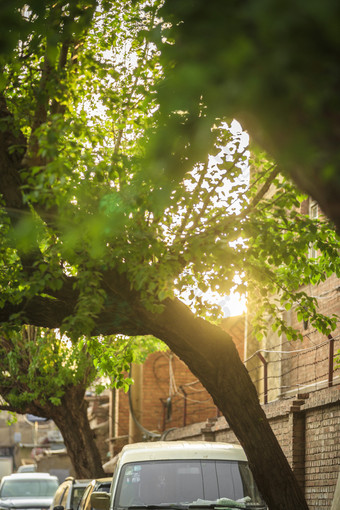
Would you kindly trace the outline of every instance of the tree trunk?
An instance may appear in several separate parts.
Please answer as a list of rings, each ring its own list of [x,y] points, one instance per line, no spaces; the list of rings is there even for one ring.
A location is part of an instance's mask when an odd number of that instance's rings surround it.
[[[111,303],[98,315],[94,334],[112,335],[117,334],[136,335],[151,334],[162,340],[182,359],[211,395],[216,405],[225,417],[244,449],[256,481],[261,492],[271,510],[308,510],[304,495],[272,430],[259,402],[256,390],[245,368],[229,335],[219,328],[202,319],[195,317],[188,307],[176,299],[163,301],[164,311],[159,314],[148,311],[143,307],[138,293],[134,293],[120,274],[121,279],[119,287],[112,284],[113,291]],[[80,414],[80,409],[69,408],[64,417],[60,407],[57,416],[50,415],[62,432],[77,472],[82,476],[88,476],[87,473],[97,473],[103,469],[88,451],[90,430],[88,424]],[[70,315],[77,300],[68,301],[68,293],[63,300],[60,296],[54,301],[38,296],[25,303],[25,312],[31,324],[47,327],[58,327],[62,323],[62,319]],[[0,311],[0,320],[6,320],[9,315],[23,308],[23,304],[14,306],[7,303]],[[125,303],[123,315],[121,303]]]
[[[149,316],[147,320],[152,334],[166,342],[170,349],[182,359],[211,395],[216,405],[223,414],[245,451],[254,477],[263,496],[271,510],[308,510],[303,493],[261,407],[255,388],[230,336],[218,327],[202,319],[195,317],[185,305],[178,301],[167,301],[165,311],[159,315]]]
[[[77,478],[96,478],[105,476],[98,448],[94,439],[94,434],[90,427],[87,415],[87,404],[84,398],[84,392],[80,396],[76,388],[72,387],[65,393],[60,406],[54,408],[50,416],[56,424],[62,435]]]

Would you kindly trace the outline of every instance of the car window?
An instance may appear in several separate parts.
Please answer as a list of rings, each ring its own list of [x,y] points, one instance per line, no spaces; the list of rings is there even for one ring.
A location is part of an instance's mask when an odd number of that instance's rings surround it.
[[[58,486],[58,482],[55,480],[46,480],[19,479],[15,480],[5,480],[1,488],[0,497],[52,497],[54,494]]]
[[[96,491],[105,492],[110,492],[111,485],[111,481],[107,482],[98,482],[98,481],[95,483],[91,483],[91,485],[89,485],[84,493],[79,506],[78,505],[78,510],[96,510],[95,508],[91,506],[91,498],[92,492]]]
[[[111,488],[111,482],[105,482],[101,483],[93,489],[96,491],[104,492],[109,493]]]
[[[17,471],[18,473],[29,472],[36,472],[36,466],[34,464],[31,464],[27,465],[23,465],[19,466],[19,467]]]
[[[86,488],[85,486],[83,487],[73,487],[72,495],[71,499],[71,503],[70,508],[71,506],[72,510],[77,510],[82,497]]]

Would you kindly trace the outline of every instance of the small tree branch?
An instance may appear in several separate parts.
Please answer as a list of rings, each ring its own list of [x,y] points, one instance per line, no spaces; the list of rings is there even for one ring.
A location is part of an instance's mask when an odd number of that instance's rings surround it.
[[[195,203],[199,193],[202,188],[202,185],[204,181],[205,174],[207,170],[208,166],[208,162],[207,160],[204,164],[203,170],[200,174],[200,178],[190,199],[190,203],[187,206],[187,210],[184,218],[180,225],[177,235],[180,238],[189,220],[190,216],[192,213],[191,205]]]
[[[280,172],[279,167],[275,164],[273,164],[270,168],[270,173],[264,184],[261,188],[256,194],[249,205],[245,210],[244,212],[244,216],[248,215],[250,211],[254,210],[257,205],[264,197],[269,190],[269,189],[273,182]]]
[[[15,413],[17,412],[17,409],[14,407],[7,404],[6,405],[0,404],[0,409],[1,411],[5,411]]]

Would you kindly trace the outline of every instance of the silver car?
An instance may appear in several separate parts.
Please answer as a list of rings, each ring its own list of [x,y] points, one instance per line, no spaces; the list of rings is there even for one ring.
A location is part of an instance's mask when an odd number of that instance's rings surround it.
[[[47,473],[15,473],[2,478],[0,485],[0,510],[24,510],[29,509],[40,510],[44,510],[49,508],[59,484],[58,478]]]

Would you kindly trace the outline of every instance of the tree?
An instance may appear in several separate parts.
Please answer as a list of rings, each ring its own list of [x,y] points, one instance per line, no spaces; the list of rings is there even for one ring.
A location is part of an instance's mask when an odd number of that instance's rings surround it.
[[[340,45],[336,30],[340,20],[340,7],[335,0],[321,2],[288,2],[273,3],[266,0],[248,0],[242,3],[219,0],[209,3],[202,0],[187,2],[165,0],[160,16],[168,23],[170,37],[174,43],[163,48],[163,61],[167,69],[167,83],[162,85],[160,97],[165,113],[179,109],[189,112],[191,129],[184,134],[195,153],[201,141],[207,138],[211,123],[224,116],[237,118],[261,146],[265,148],[299,187],[315,199],[340,231],[339,197],[340,193],[338,112],[340,108],[338,92],[340,83],[339,61]],[[206,106],[204,118],[198,115],[200,101]],[[171,142],[170,135],[166,138],[167,150]]]
[[[312,220],[297,212],[302,196],[280,173],[279,167],[260,152],[249,154],[241,130],[220,118],[212,128],[203,97],[193,101],[195,112],[185,107],[187,96],[181,102],[169,103],[169,116],[165,113],[161,87],[169,67],[160,65],[159,52],[152,40],[170,42],[157,19],[158,2],[102,2],[98,7],[84,0],[76,8],[61,0],[47,3],[42,13],[29,3],[24,15],[29,26],[12,55],[4,59],[0,114],[3,128],[0,134],[0,187],[3,199],[1,213],[1,299],[0,320],[7,329],[22,323],[60,329],[72,338],[115,335],[155,335],[181,357],[210,393],[246,451],[254,476],[271,510],[307,509],[304,497],[263,412],[254,387],[230,337],[217,326],[218,311],[203,300],[207,289],[228,294],[233,287],[242,292],[258,292],[262,312],[274,316],[274,327],[295,339],[299,335],[280,320],[279,308],[293,306],[317,328],[330,332],[336,325],[336,320],[319,315],[314,299],[299,291],[301,283],[321,281],[335,270],[339,275],[338,240],[327,221]],[[308,246],[315,241],[322,254],[317,261],[308,258]],[[248,186],[246,174],[249,157],[256,168],[256,176]],[[267,321],[258,319],[258,334],[262,334]],[[196,130],[196,122],[209,126],[209,130]],[[165,173],[171,168],[171,181]]]
[[[162,346],[151,338],[139,338],[132,341],[123,337],[93,339],[87,343],[83,339],[72,345],[67,338],[61,338],[58,331],[45,330],[32,326],[23,326],[19,331],[2,329],[0,336],[0,392],[3,402],[0,406],[0,410],[18,414],[29,414],[53,420],[61,433],[76,475],[80,478],[91,478],[104,476],[100,454],[88,418],[85,392],[91,385],[100,394],[110,383],[119,388],[128,388],[131,382],[127,375],[131,361],[143,362],[147,354]],[[101,381],[103,374],[112,381],[103,385]],[[105,351],[105,360],[99,361]]]
[[[87,387],[94,379],[96,373],[91,359],[83,347],[78,346],[70,347],[52,331],[46,331],[28,325],[17,332],[8,332],[2,331],[0,339],[0,393],[5,403],[0,406],[0,410],[23,414],[31,414],[53,420],[61,432],[77,477],[90,478],[94,476],[104,476],[99,452],[87,417],[87,404],[84,398]]]

